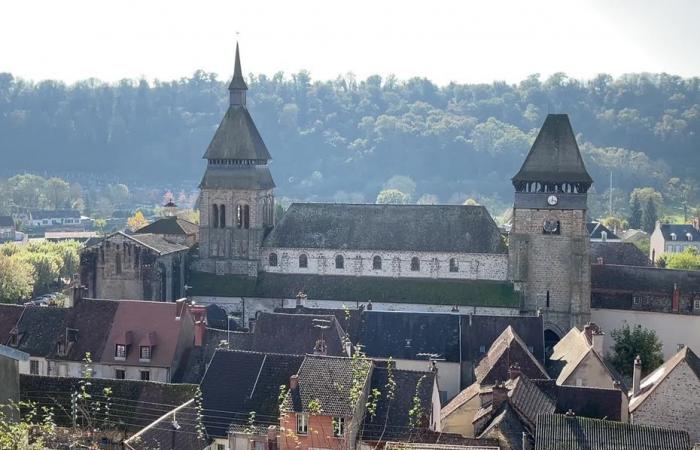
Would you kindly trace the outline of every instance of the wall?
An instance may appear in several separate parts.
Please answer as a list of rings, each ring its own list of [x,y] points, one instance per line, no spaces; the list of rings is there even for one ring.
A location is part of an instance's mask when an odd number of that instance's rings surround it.
[[[660,384],[632,414],[632,423],[684,430],[689,432],[692,442],[700,442],[700,422],[698,415],[700,408],[700,382],[695,374],[686,363],[682,361],[668,376],[664,382]]]
[[[590,351],[580,362],[576,368],[562,384],[566,385],[575,386],[579,385],[579,379],[582,386],[611,389],[615,387],[614,381],[605,365]]]
[[[445,404],[460,392],[460,364],[456,362],[437,361],[438,374],[437,379],[438,389],[446,394]],[[393,359],[397,369],[402,370],[420,371],[424,372],[430,370],[430,365],[429,361],[423,360]],[[374,358],[372,359],[387,360],[384,358]]]
[[[685,315],[638,311],[605,309],[593,308],[591,315],[591,320],[600,326],[607,334],[604,343],[607,352],[611,351],[614,342],[610,336],[610,331],[621,328],[626,324],[630,326],[639,325],[654,330],[662,343],[664,359],[667,359],[677,353],[679,344],[685,344],[698,354],[700,351],[700,316]]]
[[[442,421],[442,432],[449,433],[458,433],[465,437],[474,437],[474,427],[472,421],[476,413],[481,407],[481,400],[477,392],[474,396],[454,411]]]
[[[19,365],[16,359],[3,356],[0,356],[0,379],[3,382],[0,382],[0,411],[10,415],[10,417],[14,417],[13,410],[3,408],[3,405],[8,405],[11,401],[16,402],[20,401],[19,378]]]
[[[304,435],[297,434],[297,414],[292,412],[285,414],[281,420],[281,426],[285,431],[279,439],[279,445],[281,450],[305,450],[322,448],[327,449],[339,450],[348,448],[345,438],[339,438],[333,437],[333,417],[322,415],[309,415],[308,424],[308,433]],[[349,422],[349,418],[346,418],[346,435]]]
[[[267,272],[336,275],[384,276],[393,277],[467,279],[507,280],[508,254],[485,254],[379,251],[360,251],[333,249],[301,248],[264,248],[261,255],[262,270]],[[299,268],[299,257],[303,254],[307,255],[308,268]],[[380,256],[382,261],[381,269],[373,270],[373,260],[374,256]],[[342,254],[344,261],[344,268],[336,269],[335,257]],[[411,271],[412,257],[419,257],[419,271]],[[269,257],[274,252],[277,256],[278,266],[269,266]],[[451,272],[449,260],[453,258],[456,260],[458,272]]]

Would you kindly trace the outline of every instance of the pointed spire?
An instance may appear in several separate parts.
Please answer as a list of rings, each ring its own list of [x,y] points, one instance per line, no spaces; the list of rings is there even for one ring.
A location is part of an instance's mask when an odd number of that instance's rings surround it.
[[[247,90],[248,88],[246,83],[243,77],[242,72],[240,59],[239,46],[237,42],[236,46],[235,59],[235,64],[233,77],[231,82],[229,86],[229,91],[240,90]]]

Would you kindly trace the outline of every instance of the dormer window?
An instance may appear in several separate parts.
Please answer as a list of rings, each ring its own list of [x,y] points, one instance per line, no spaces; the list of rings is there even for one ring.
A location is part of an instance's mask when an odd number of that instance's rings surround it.
[[[604,243],[605,242],[607,241],[608,233],[606,231],[602,231],[601,234],[601,239]]]
[[[127,353],[127,346],[124,344],[116,344],[115,347],[115,359],[123,360],[126,359]]]
[[[677,236],[676,233],[671,233],[670,236],[672,241],[676,241],[677,240]]]
[[[140,346],[139,360],[144,361],[150,361],[151,357],[151,347],[149,346]]]
[[[692,241],[693,239],[693,238],[692,234],[688,232],[687,234],[686,232],[686,236],[688,241]]]
[[[65,356],[65,344],[62,342],[57,342],[56,352],[58,356]]]

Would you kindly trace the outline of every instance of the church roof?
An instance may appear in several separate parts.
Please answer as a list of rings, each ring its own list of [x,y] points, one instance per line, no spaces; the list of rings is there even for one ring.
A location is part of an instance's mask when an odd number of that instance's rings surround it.
[[[203,157],[210,160],[217,159],[261,160],[270,161],[271,157],[246,107],[242,105],[230,105]]]
[[[407,251],[416,252],[507,253],[499,229],[484,206],[456,205],[410,205],[293,203],[263,243],[264,247],[297,248],[319,248],[345,250]]]
[[[276,186],[268,167],[264,166],[235,166],[222,166],[218,167],[212,166],[207,167],[199,188],[221,189],[242,189],[263,190],[272,189]]]
[[[134,234],[145,234],[168,235],[185,235],[196,234],[198,231],[198,225],[183,219],[176,217],[166,217],[160,219],[137,230]]]
[[[229,90],[239,89],[242,90],[247,90],[248,88],[246,83],[242,75],[242,72],[240,60],[239,46],[237,42],[236,47],[234,72],[232,80],[229,86]]]
[[[568,182],[592,183],[592,179],[586,169],[579,150],[568,116],[564,114],[549,114],[546,119],[519,172],[511,179],[515,182],[524,181],[549,182],[553,183]]]

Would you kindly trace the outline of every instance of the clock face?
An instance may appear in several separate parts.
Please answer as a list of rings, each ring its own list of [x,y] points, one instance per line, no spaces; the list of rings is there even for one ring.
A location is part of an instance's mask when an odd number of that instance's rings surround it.
[[[543,229],[545,233],[550,234],[558,233],[559,223],[557,220],[553,219],[546,219],[543,224]]]
[[[558,203],[558,199],[556,195],[550,195],[547,199],[548,204],[552,206],[556,205]]]

